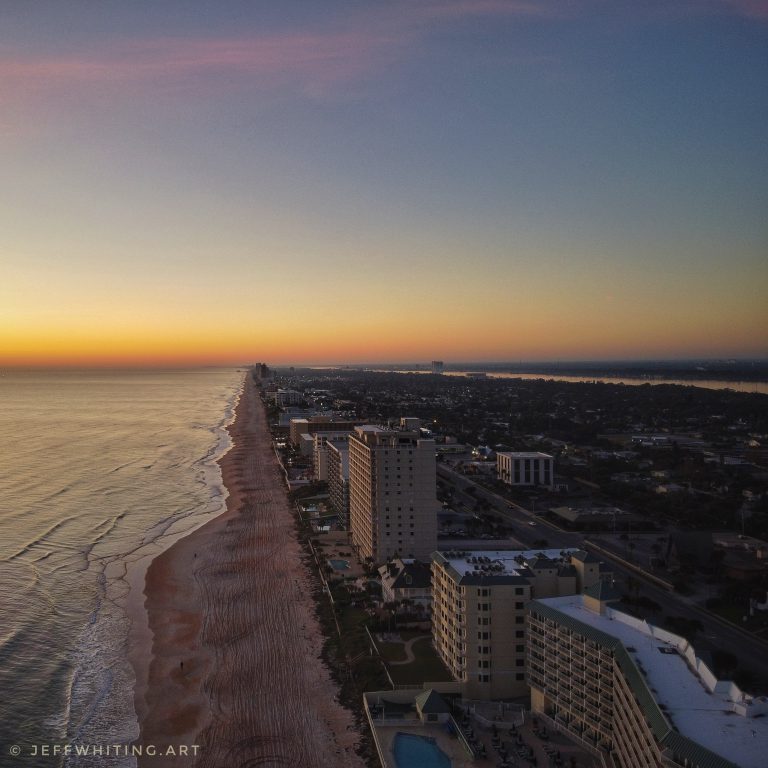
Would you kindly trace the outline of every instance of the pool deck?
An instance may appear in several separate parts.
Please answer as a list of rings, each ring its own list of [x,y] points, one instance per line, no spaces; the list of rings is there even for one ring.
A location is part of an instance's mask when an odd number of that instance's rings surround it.
[[[552,728],[535,714],[527,712],[523,725],[516,727],[516,735],[510,735],[507,729],[499,729],[500,739],[517,766],[531,766],[528,761],[518,756],[517,749],[528,748],[536,755],[538,767],[548,767],[555,763],[546,750],[559,751],[563,759],[562,765],[567,767],[572,757],[579,768],[601,768],[600,760],[584,750],[566,736]],[[479,758],[473,763],[476,767],[500,765],[502,761],[494,746],[492,729],[480,726],[471,718],[473,730],[479,742],[486,747],[486,759]],[[547,733],[544,739],[533,725],[537,720]]]
[[[412,725],[408,725],[409,721],[404,719],[403,725],[396,725],[376,726],[375,733],[381,752],[386,761],[385,768],[398,768],[392,749],[396,733],[404,733],[422,737],[429,737],[434,739],[437,746],[450,758],[452,768],[474,768],[477,764],[469,756],[456,737],[449,736],[442,727],[437,725],[423,725],[415,718]]]
[[[383,768],[398,768],[393,751],[393,745],[397,733],[433,738],[436,744],[450,759],[452,768],[496,768],[504,763],[497,749],[502,745],[511,759],[508,765],[527,766],[531,764],[518,753],[529,748],[536,756],[538,766],[545,767],[554,765],[554,755],[558,751],[562,758],[562,766],[568,766],[572,758],[578,768],[600,768],[600,760],[576,744],[570,739],[550,726],[544,719],[527,712],[522,723],[518,718],[513,734],[509,733],[509,724],[500,725],[498,729],[498,739],[494,740],[493,731],[487,720],[479,721],[471,714],[468,725],[461,729],[472,728],[472,738],[485,749],[485,755],[478,755],[474,760],[457,737],[449,733],[443,724],[423,723],[415,712],[398,712],[396,707],[384,719],[372,714],[369,706],[383,699],[395,702],[406,703],[419,693],[419,689],[402,690],[365,693],[365,707]],[[457,725],[465,719],[457,715]]]

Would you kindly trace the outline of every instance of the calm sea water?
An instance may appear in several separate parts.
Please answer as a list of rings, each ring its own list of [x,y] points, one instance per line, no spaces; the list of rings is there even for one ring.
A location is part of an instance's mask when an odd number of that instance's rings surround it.
[[[88,759],[9,758],[9,746],[45,743],[126,744],[139,733],[133,703],[133,672],[126,658],[129,624],[126,608],[130,590],[143,588],[142,579],[129,578],[181,533],[191,530],[223,509],[223,489],[215,460],[229,445],[224,426],[228,423],[245,374],[234,369],[142,372],[5,372],[0,377],[0,765],[39,766],[90,765]],[[95,758],[93,765],[133,765],[133,759]]]

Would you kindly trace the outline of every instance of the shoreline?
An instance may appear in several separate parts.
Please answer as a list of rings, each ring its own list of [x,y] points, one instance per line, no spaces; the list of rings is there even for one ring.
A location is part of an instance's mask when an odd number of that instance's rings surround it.
[[[132,696],[135,720],[137,728],[133,741],[138,741],[140,724],[145,713],[143,704],[148,682],[153,636],[145,604],[146,600],[145,590],[147,573],[153,562],[181,540],[187,537],[225,513],[228,493],[221,471],[220,462],[234,445],[229,429],[234,422],[236,409],[244,388],[244,378],[228,399],[223,420],[210,430],[217,440],[207,453],[198,460],[198,473],[206,479],[198,480],[207,486],[210,496],[207,504],[218,508],[206,510],[203,520],[195,521],[184,529],[164,535],[160,551],[145,555],[127,566],[124,580],[129,586],[125,609],[129,622],[127,658],[134,676]],[[181,522],[186,523],[189,517]]]
[[[150,652],[142,664],[139,649],[131,655],[136,676],[135,705],[140,728],[139,745],[200,745],[197,757],[173,757],[175,765],[235,768],[240,765],[363,766],[355,751],[360,741],[352,713],[338,704],[338,690],[320,656],[324,638],[316,617],[310,574],[305,564],[284,485],[278,471],[262,404],[252,378],[247,374],[228,430],[232,446],[218,461],[226,494],[225,511],[169,546],[148,565],[144,591]],[[167,758],[139,757],[139,767],[167,765]],[[142,671],[146,670],[146,686],[140,685]]]

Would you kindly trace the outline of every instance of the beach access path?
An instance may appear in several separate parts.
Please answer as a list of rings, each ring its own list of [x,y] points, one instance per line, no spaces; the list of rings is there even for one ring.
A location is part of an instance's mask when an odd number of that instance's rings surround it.
[[[142,734],[136,744],[155,745],[199,745],[197,757],[139,757],[139,768],[169,765],[202,768],[244,768],[248,766],[344,767],[357,768],[365,765],[355,752],[359,739],[352,714],[337,702],[338,690],[320,656],[323,637],[314,612],[311,576],[304,563],[292,513],[272,447],[264,410],[251,375],[247,375],[230,430],[234,446],[220,461],[224,483],[229,493],[226,512],[174,544],[151,563],[146,576],[145,601],[152,638],[147,684],[137,689],[136,705]]]

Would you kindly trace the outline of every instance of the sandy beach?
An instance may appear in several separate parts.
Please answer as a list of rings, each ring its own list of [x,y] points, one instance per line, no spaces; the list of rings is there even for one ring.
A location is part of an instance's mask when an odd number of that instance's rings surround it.
[[[199,745],[197,757],[140,757],[140,768],[165,765],[228,768],[243,766],[363,766],[355,751],[358,741],[352,714],[337,703],[338,691],[320,657],[323,638],[314,614],[310,575],[303,562],[292,514],[270,440],[265,414],[255,386],[248,375],[230,430],[234,446],[220,461],[224,483],[229,493],[226,512],[179,541],[155,559],[147,570],[145,594],[150,634],[144,654],[134,652],[137,679],[136,706],[142,734],[136,744],[155,745],[159,751],[169,745]]]

